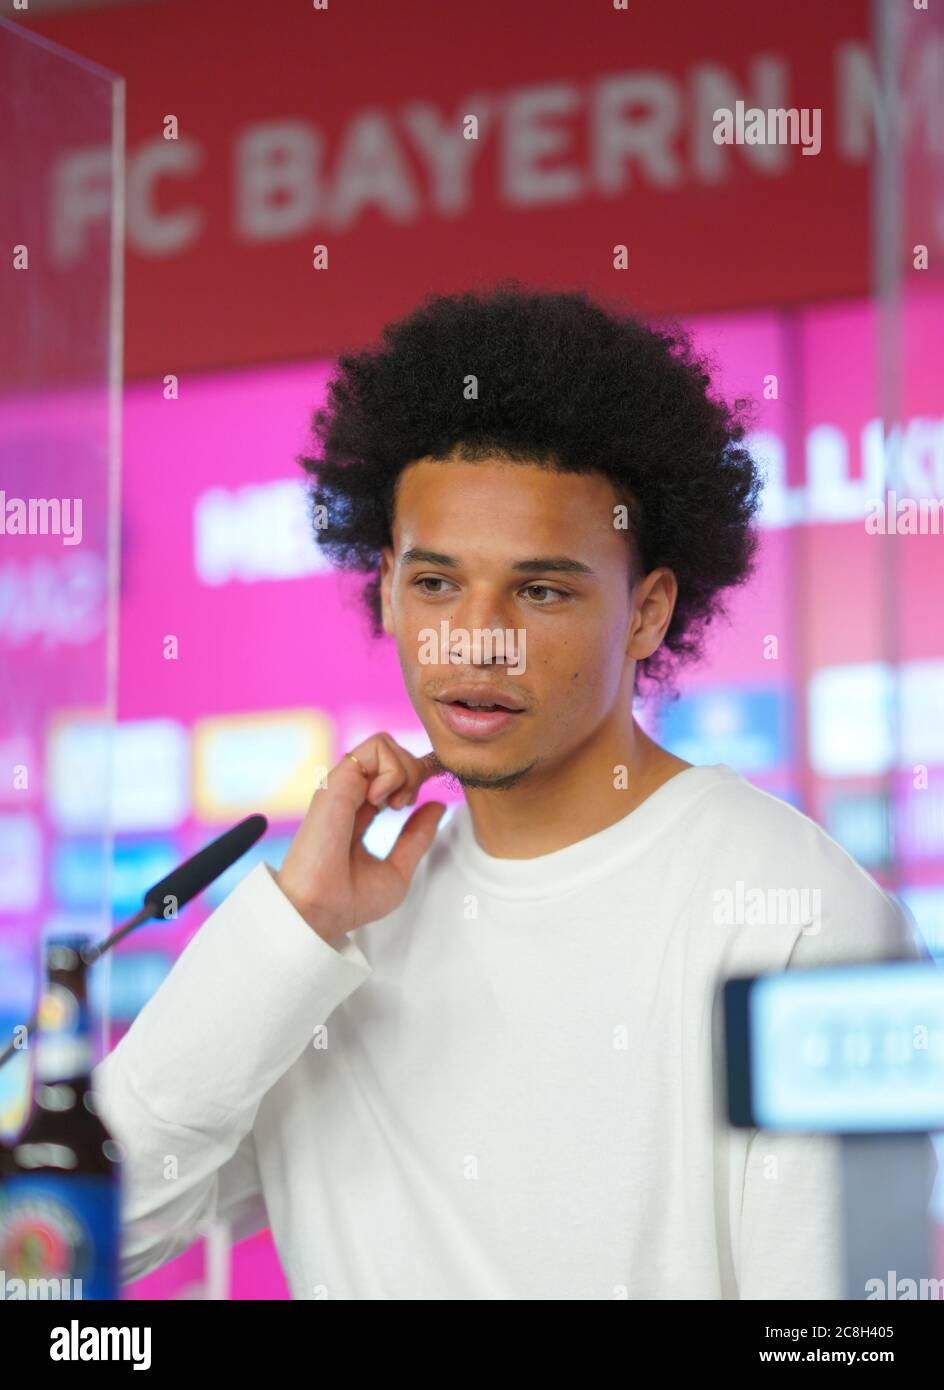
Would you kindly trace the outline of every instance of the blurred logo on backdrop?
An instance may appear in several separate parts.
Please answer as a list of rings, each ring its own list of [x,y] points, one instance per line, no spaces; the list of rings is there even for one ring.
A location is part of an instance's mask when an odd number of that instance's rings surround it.
[[[32,911],[39,904],[41,884],[42,831],[39,819],[27,812],[0,815],[0,913],[17,913]]]
[[[223,822],[259,811],[274,820],[296,819],[304,815],[319,779],[330,769],[334,742],[334,722],[324,711],[298,709],[222,716],[197,720],[193,727],[195,813],[206,822]]]
[[[944,660],[904,661],[897,669],[886,662],[864,662],[822,667],[809,680],[808,707],[810,762],[819,777],[880,774],[896,766],[944,764]]]
[[[683,694],[676,703],[666,709],[660,724],[660,731],[665,744],[675,755],[695,764],[725,763],[747,776],[770,776],[793,760],[790,693],[783,689],[771,689],[723,687],[696,689]]]
[[[60,829],[71,832],[100,833],[111,825],[117,831],[175,828],[188,816],[190,808],[190,755],[188,731],[180,721],[166,718],[119,722],[113,727],[97,716],[62,715],[51,722],[47,742],[47,780],[49,813]],[[113,785],[109,803],[109,776]]]

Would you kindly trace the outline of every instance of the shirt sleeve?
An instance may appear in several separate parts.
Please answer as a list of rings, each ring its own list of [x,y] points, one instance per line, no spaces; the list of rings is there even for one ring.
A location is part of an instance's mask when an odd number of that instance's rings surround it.
[[[371,972],[370,963],[349,936],[335,946],[316,934],[280,890],[267,863],[258,863],[199,928],[123,1038],[93,1071],[93,1089],[102,1122],[122,1147],[122,1279],[125,1283],[147,1274],[183,1251],[201,1232],[206,1221],[229,1219],[237,1240],[267,1224],[251,1129],[262,1097],[310,1046],[316,1029]]]
[[[756,1129],[749,1131],[731,1131],[732,1174],[742,1173],[742,1181],[734,1184],[733,1241],[734,1271],[740,1300],[835,1300],[844,1298],[844,1253],[840,1138],[832,1135],[796,1135]],[[799,931],[785,968],[802,968],[885,960],[931,960],[914,924],[899,904],[856,865],[854,874],[848,878],[841,911],[826,912],[818,930]],[[930,1138],[926,1139],[932,1171],[936,1163]]]

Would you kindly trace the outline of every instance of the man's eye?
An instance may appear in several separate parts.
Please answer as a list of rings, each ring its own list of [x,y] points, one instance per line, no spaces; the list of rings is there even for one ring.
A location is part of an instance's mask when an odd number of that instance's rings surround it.
[[[566,600],[569,596],[565,591],[543,584],[536,583],[528,586],[522,591],[530,596],[532,602],[537,606],[548,606],[561,600]],[[414,582],[414,586],[427,595],[433,597],[443,595],[450,582],[438,576],[425,576],[417,578]],[[446,587],[430,588],[431,585]]]
[[[569,596],[563,591],[544,584],[536,584],[529,585],[523,592],[533,594],[536,589],[540,593],[554,596],[554,601],[557,599],[565,599]],[[550,606],[544,602],[539,599],[533,599],[537,606]]]

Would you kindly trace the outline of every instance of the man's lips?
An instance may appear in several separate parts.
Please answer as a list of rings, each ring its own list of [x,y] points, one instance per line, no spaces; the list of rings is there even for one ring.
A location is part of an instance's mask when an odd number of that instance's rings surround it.
[[[491,707],[495,706],[518,713],[524,709],[524,701],[517,692],[507,692],[496,687],[484,684],[464,681],[452,683],[434,697],[440,703]]]
[[[458,701],[448,701],[438,698],[436,702],[443,722],[451,732],[465,738],[478,739],[486,739],[501,733],[522,716],[524,711],[516,711],[501,707],[472,709]]]

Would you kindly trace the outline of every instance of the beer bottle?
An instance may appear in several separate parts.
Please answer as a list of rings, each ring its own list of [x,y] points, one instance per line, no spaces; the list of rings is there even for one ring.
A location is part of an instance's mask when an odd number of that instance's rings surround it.
[[[120,1166],[117,1147],[96,1113],[92,1087],[93,1045],[87,986],[87,967],[81,953],[85,937],[59,934],[46,940],[44,989],[34,1047],[33,1106],[23,1130],[0,1155],[0,1279],[5,1281],[0,1298],[116,1299],[120,1297]]]

